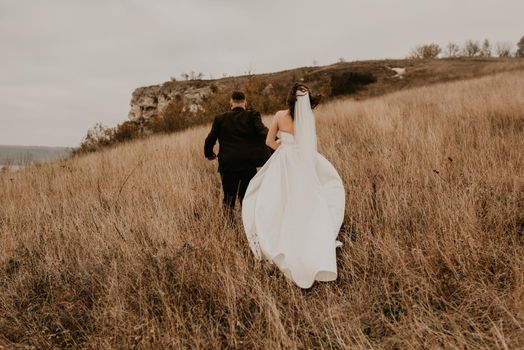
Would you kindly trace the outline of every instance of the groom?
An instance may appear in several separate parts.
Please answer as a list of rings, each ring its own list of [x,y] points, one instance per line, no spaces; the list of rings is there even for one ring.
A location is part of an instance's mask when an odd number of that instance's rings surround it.
[[[265,140],[268,130],[262,122],[260,113],[246,109],[247,103],[245,95],[242,91],[234,91],[231,95],[230,103],[231,109],[226,113],[216,116],[213,122],[211,130],[205,141],[204,151],[206,159],[213,160],[218,156],[212,151],[218,139],[219,144],[218,161],[224,196],[223,202],[227,212],[231,215],[233,211],[237,196],[241,204],[249,183],[256,173],[256,168],[263,165],[270,157],[270,151],[266,145]]]

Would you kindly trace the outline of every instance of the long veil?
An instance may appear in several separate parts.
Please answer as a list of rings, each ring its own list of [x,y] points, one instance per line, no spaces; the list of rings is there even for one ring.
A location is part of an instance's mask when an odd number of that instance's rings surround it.
[[[317,159],[317,138],[315,120],[315,116],[311,107],[309,95],[307,91],[298,90],[296,94],[297,98],[295,103],[294,124],[295,141],[298,147],[300,160],[299,167],[303,175],[299,178],[294,180],[298,194],[294,196],[299,199],[297,203],[302,203],[304,209],[313,203],[307,199],[312,197],[312,192],[319,194],[318,199],[322,200],[328,197],[327,204],[332,207],[333,220],[335,229],[334,234],[336,238],[343,220],[345,196],[343,192],[339,194],[338,185],[341,181],[333,167],[336,177],[333,188],[326,183],[322,184],[317,173],[316,165]],[[332,203],[342,203],[339,209]],[[342,246],[341,242],[337,240],[335,245]]]
[[[308,91],[298,90],[296,95],[297,97],[295,104],[294,123],[294,131],[296,143],[300,151],[302,157],[310,166],[314,161],[317,151],[317,139],[315,121],[315,117],[311,107]]]

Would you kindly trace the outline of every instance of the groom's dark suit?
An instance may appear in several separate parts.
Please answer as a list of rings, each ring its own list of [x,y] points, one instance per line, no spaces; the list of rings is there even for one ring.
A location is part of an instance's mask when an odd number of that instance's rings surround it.
[[[211,130],[205,141],[204,151],[206,158],[211,159],[215,157],[213,148],[218,139],[219,146],[218,160],[224,194],[224,205],[233,210],[237,195],[241,203],[249,182],[256,173],[256,167],[262,166],[271,155],[269,149],[265,144],[265,140],[268,130],[261,121],[261,117],[259,112],[244,109],[241,107],[237,107],[228,112],[215,117]]]

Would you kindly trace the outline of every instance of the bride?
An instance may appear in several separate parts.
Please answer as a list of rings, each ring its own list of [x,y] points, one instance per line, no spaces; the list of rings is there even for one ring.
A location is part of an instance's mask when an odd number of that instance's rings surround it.
[[[345,194],[343,185],[339,175],[331,163],[317,152],[317,141],[314,115],[312,109],[318,105],[321,96],[312,95],[307,85],[297,83],[291,89],[287,99],[288,109],[277,112],[273,118],[266,140],[267,145],[276,151],[250,182],[243,201],[242,218],[246,235],[253,253],[257,259],[265,258],[275,263],[284,274],[301,288],[310,288],[315,281],[334,281],[337,277],[336,253],[335,248],[342,244],[336,239],[343,220],[345,203]]]

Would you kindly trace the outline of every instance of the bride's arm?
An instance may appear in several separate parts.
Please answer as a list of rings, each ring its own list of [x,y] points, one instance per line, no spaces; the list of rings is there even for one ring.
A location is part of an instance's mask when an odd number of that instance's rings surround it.
[[[268,132],[266,139],[266,145],[275,150],[279,147],[279,143],[276,141],[276,137],[278,130],[278,111],[273,118],[270,126]]]

